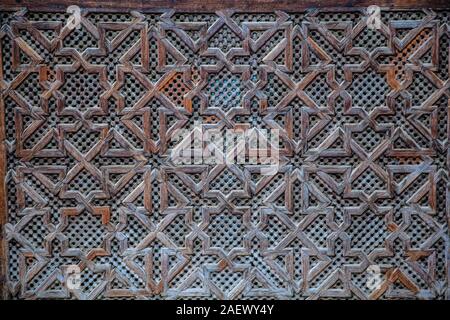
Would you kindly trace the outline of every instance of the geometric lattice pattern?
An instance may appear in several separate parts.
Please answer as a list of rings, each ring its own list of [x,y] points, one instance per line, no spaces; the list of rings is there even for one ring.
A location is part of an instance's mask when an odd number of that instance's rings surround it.
[[[450,27],[448,10],[381,11],[381,29],[368,29],[365,9],[341,12],[314,10],[296,13],[251,14],[229,11],[189,14],[167,11],[156,13],[100,13],[83,10],[80,28],[70,30],[66,25],[69,14],[34,12],[25,10],[0,12],[0,123],[5,123],[1,138],[6,150],[7,218],[3,228],[6,256],[6,292],[9,299],[63,298],[68,299],[447,299],[449,295],[449,167]],[[274,176],[259,176],[258,165],[174,165],[169,157],[179,129],[191,129],[196,123],[221,130],[243,127],[280,130],[281,166]],[[81,271],[81,289],[67,290],[64,269],[69,265],[78,265]],[[382,283],[376,290],[367,286],[369,266],[374,265],[380,266]]]

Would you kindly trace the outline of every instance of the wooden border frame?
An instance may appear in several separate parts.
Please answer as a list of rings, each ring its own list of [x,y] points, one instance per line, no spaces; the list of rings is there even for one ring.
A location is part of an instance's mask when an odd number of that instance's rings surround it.
[[[0,229],[1,227],[0,234],[0,299],[6,299],[7,295],[6,283],[7,261],[6,241],[5,236],[4,226],[7,221],[8,210],[7,210],[6,177],[7,161],[6,156],[7,154],[5,140],[6,135],[5,130],[6,129],[5,122],[4,104],[3,99],[0,94]],[[0,54],[1,57],[1,51]]]
[[[211,12],[228,9],[237,11],[254,12],[272,12],[278,10],[289,12],[303,11],[318,8],[334,11],[354,11],[374,4],[390,10],[441,9],[450,9],[450,0],[380,0],[376,1],[366,0],[246,0],[152,0],[145,1],[137,0],[118,1],[114,0],[50,0],[44,1],[22,0],[1,0],[0,11],[13,11],[25,8],[30,11],[65,12],[68,5],[75,5],[92,12],[122,12],[136,10],[144,12],[163,12],[171,9],[183,12]],[[0,229],[0,299],[7,299],[6,280],[7,265],[6,246],[6,241],[3,228],[7,220],[6,181],[7,156],[5,141],[5,117],[3,100],[0,95]]]
[[[395,9],[418,9],[422,8],[439,9],[443,9],[450,8],[449,0],[379,0],[375,1],[367,0],[258,0],[149,0],[145,1],[139,0],[129,0],[125,1],[109,0],[49,0],[45,1],[27,0],[2,0],[0,6],[0,10],[12,10],[25,7],[31,11],[64,11],[70,5],[77,5],[82,8],[88,9],[92,9],[97,12],[112,12],[129,11],[133,10],[157,12],[164,11],[171,9],[186,12],[213,12],[219,10],[231,9],[236,11],[257,12],[271,12],[278,10],[289,12],[302,11],[309,9],[320,8],[344,9],[348,10],[376,5],[384,8]]]

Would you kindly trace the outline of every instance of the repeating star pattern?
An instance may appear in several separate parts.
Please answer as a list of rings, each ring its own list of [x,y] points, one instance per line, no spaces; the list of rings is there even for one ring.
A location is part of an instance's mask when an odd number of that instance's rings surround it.
[[[368,28],[366,11],[357,9],[348,12],[315,10],[297,13],[248,14],[230,11],[188,14],[167,10],[160,13],[99,13],[83,9],[80,28],[71,29],[67,24],[68,13],[36,13],[25,10],[0,13],[0,117],[5,120],[4,142],[7,152],[7,222],[3,227],[7,250],[7,288],[10,299],[60,298],[71,299],[237,299],[260,298],[299,299],[448,299],[449,206],[449,33],[448,11],[382,11],[380,30]],[[260,165],[195,163],[175,166],[170,157],[180,129],[191,129],[196,125],[219,130],[251,128],[280,130],[280,169],[272,176],[260,175]],[[68,290],[66,268],[76,264],[81,270],[81,288]],[[379,266],[381,283],[376,289],[367,285],[371,265]]]

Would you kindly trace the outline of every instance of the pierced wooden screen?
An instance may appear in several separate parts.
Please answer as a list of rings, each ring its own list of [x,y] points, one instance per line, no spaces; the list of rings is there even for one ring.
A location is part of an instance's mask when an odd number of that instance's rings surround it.
[[[335,299],[446,299],[448,294],[449,208],[448,154],[449,120],[449,12],[440,10],[381,10],[381,28],[369,29],[365,8],[342,10],[279,11],[260,14],[224,10],[213,13],[186,13],[168,10],[100,13],[95,9],[82,11],[80,28],[67,28],[68,13],[3,10],[0,14],[0,74],[2,135],[6,212],[3,219],[5,294],[10,299],[62,298],[71,299],[252,299]],[[189,129],[198,124],[224,130],[240,127],[280,130],[281,164],[276,174],[269,176],[258,175],[257,165],[174,165],[170,158],[178,129]],[[67,289],[65,268],[75,265],[80,268],[81,286],[74,290]],[[375,266],[379,267],[381,283],[375,290],[369,284]]]

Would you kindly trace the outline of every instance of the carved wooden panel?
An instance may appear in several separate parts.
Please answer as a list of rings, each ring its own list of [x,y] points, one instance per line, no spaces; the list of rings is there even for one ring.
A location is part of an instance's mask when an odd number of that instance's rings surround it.
[[[6,157],[5,176],[7,210],[3,231],[7,297],[11,299],[61,298],[90,299],[128,298],[133,299],[238,299],[261,298],[296,299],[444,299],[448,298],[449,208],[449,36],[449,12],[436,10],[381,11],[381,28],[369,29],[365,8],[355,10],[255,13],[226,10],[210,13],[185,13],[168,10],[157,13],[141,12],[99,13],[94,10],[82,10],[80,28],[68,28],[68,13],[30,12],[25,9],[0,12],[0,73],[2,137]],[[175,165],[170,158],[178,129],[189,129],[198,124],[222,130],[251,127],[280,130],[281,163],[277,174],[260,176],[257,165]],[[66,267],[73,265],[80,267],[81,288],[68,290]],[[373,266],[379,267],[381,283],[374,290],[369,284]]]

